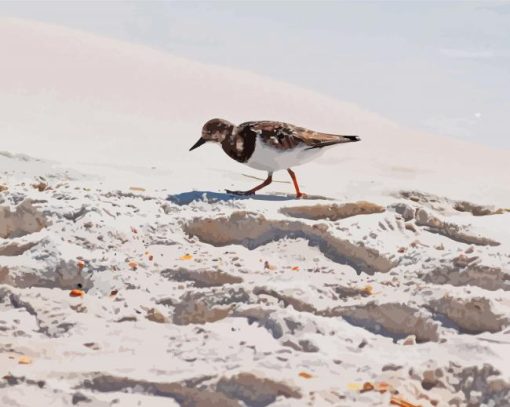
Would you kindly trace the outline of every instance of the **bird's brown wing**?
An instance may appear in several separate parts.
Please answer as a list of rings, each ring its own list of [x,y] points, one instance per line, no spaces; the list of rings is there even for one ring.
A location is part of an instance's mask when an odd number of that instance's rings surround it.
[[[300,145],[305,146],[310,149],[324,147],[330,145],[355,141],[360,139],[356,136],[347,136],[322,133],[310,130],[302,127],[298,127],[288,123],[269,121],[260,121],[256,122],[247,122],[238,126],[238,131],[252,133],[256,134],[259,139],[266,144],[278,149],[285,150],[290,150]]]
[[[320,148],[332,145],[351,142],[360,141],[360,138],[357,136],[345,135],[340,135],[324,133],[319,132],[300,127],[295,127],[294,133],[294,137],[299,139],[308,146],[307,150],[308,149]]]

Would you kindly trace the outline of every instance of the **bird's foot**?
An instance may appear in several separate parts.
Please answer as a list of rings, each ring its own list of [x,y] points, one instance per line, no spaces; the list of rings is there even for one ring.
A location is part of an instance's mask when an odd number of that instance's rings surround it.
[[[296,194],[296,199],[300,199],[308,197],[307,196],[307,194],[300,192]]]
[[[247,196],[254,195],[255,193],[255,192],[250,190],[248,191],[238,191],[226,190],[226,193],[235,195],[240,196]]]

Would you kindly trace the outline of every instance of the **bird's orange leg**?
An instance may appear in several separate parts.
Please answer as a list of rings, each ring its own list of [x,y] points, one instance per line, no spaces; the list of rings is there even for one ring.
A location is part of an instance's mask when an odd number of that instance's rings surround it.
[[[296,196],[298,199],[304,196],[305,194],[300,191],[296,176],[294,172],[289,168],[287,170],[292,179],[296,192]]]
[[[236,191],[226,190],[227,193],[244,196],[249,195],[253,195],[257,191],[265,187],[270,184],[271,184],[272,180],[272,173],[268,173],[268,176],[266,180],[261,184],[247,191]]]

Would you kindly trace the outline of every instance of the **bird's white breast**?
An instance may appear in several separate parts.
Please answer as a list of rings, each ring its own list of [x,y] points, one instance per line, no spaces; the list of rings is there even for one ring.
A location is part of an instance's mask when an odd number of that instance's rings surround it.
[[[252,155],[246,163],[250,167],[257,169],[271,172],[294,167],[308,162],[322,155],[323,151],[319,148],[306,150],[306,146],[298,146],[290,150],[285,150],[279,149],[269,146],[260,140],[256,140],[255,149]]]

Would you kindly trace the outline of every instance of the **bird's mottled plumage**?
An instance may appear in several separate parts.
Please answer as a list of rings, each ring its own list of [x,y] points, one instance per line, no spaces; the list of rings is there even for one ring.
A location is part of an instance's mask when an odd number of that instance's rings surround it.
[[[268,171],[268,178],[265,183],[243,194],[252,193],[271,182],[272,172],[283,169],[287,169],[294,182],[298,196],[302,195],[299,190],[295,176],[290,167],[305,163],[319,156],[323,147],[360,140],[358,136],[350,136],[322,133],[282,122],[270,121],[253,121],[243,123],[237,126],[223,119],[211,119],[203,126],[201,138],[190,150],[198,147],[208,141],[220,143],[224,152],[233,159],[254,168]]]

